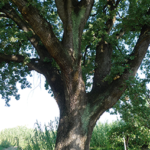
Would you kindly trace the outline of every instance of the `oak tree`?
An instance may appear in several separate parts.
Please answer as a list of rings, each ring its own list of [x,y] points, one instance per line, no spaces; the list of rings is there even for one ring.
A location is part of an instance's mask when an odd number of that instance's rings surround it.
[[[7,105],[12,95],[19,99],[16,86],[17,82],[21,83],[22,89],[30,86],[30,83],[26,80],[26,76],[33,70],[45,76],[46,80],[45,89],[51,88],[60,110],[60,117],[55,150],[89,150],[89,145],[93,129],[100,116],[108,109],[114,106],[124,92],[128,88],[130,79],[134,77],[144,57],[148,62],[148,47],[150,43],[150,1],[138,0],[65,0],[0,0],[0,68],[0,92]],[[145,68],[149,68],[147,62]],[[150,73],[146,71],[147,76]],[[145,56],[147,52],[147,58]]]

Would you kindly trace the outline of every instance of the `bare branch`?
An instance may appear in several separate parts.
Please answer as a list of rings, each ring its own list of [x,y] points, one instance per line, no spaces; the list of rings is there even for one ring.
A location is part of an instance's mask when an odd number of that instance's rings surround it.
[[[116,13],[120,16],[119,17],[123,19],[121,16],[119,12]]]

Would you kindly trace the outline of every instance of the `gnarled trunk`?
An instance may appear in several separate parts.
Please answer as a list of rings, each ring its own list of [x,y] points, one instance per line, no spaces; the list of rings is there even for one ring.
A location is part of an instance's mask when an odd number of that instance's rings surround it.
[[[97,102],[94,97],[94,93],[90,94],[86,93],[84,82],[83,82],[81,73],[81,69],[77,70],[79,71],[74,71],[70,74],[65,73],[63,76],[64,90],[64,98],[61,97],[59,100],[58,100],[60,103],[58,103],[60,110],[60,116],[59,125],[57,133],[56,147],[55,150],[89,150],[90,145],[90,141],[92,134],[92,132],[97,120],[99,119],[100,115],[102,115],[104,111],[108,109],[109,105],[113,105],[112,104],[108,104],[107,101],[110,97],[111,94],[106,93],[102,93],[101,98],[102,99],[101,103]],[[101,104],[106,102],[108,107],[103,107],[105,106]],[[62,99],[63,103],[61,103],[61,98],[63,98]]]
[[[89,97],[86,91],[83,79],[82,78],[81,67],[76,67],[79,69],[75,70],[75,69],[71,71],[62,71],[63,77],[62,75],[62,79],[64,87],[64,98],[60,97],[59,101],[60,103],[58,103],[60,110],[60,116],[59,125],[57,133],[56,147],[55,150],[89,150],[91,135],[92,137],[92,132],[96,122],[98,118],[95,118],[95,111],[96,111],[89,101]],[[61,99],[63,100],[63,103],[61,103]]]
[[[90,145],[90,141],[94,125],[93,124],[90,124],[90,119],[88,115],[88,106],[83,105],[85,106],[82,108],[76,108],[73,112],[69,114],[66,112],[64,112],[64,114],[60,116],[60,120],[58,129],[57,133],[56,148],[55,150],[89,150]]]
[[[60,108],[60,117],[56,143],[56,150],[88,150],[89,148],[90,140],[92,132],[94,126],[93,125],[91,126],[89,121],[91,120],[90,115],[90,108],[88,104],[88,99],[85,91],[85,87],[84,83],[82,79],[81,71],[80,66],[77,71],[73,70],[70,74],[69,71],[64,73],[63,75],[64,91],[64,101],[63,105],[59,106]]]

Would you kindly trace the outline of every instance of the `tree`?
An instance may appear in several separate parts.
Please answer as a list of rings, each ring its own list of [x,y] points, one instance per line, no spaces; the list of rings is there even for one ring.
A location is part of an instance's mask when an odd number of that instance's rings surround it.
[[[109,141],[111,146],[116,148],[119,147],[121,148],[119,149],[123,149],[125,143],[127,150],[130,149],[139,149],[146,148],[148,149],[150,138],[149,129],[142,126],[138,124],[137,123],[137,122],[131,124],[131,122],[125,122],[122,120],[118,120],[120,121],[113,122],[111,129],[107,133],[108,138],[109,136]],[[125,142],[124,140],[125,138]]]
[[[146,83],[147,79],[138,79],[138,78],[131,81],[130,82],[130,86],[128,86],[124,94],[121,96],[120,101],[119,100],[110,112],[112,114],[114,114],[119,113],[122,120],[118,123],[121,125],[116,126],[110,133],[110,135],[112,135],[116,132],[118,134],[117,137],[122,136],[120,137],[125,136],[126,144],[128,148],[128,142],[131,149],[131,146],[135,148],[136,147],[135,145],[148,149],[149,142],[150,138],[149,139],[150,119],[150,106],[149,91],[147,88]]]
[[[81,150],[88,150],[93,129],[99,117],[108,109],[112,107],[116,103],[127,88],[129,79],[134,77],[148,49],[150,41],[150,37],[149,33],[150,29],[149,24],[150,2],[142,0],[95,0],[62,0],[1,0],[0,5],[0,27],[0,43],[1,87],[0,87],[2,96],[6,101],[7,105],[12,95],[19,99],[16,86],[16,82],[20,82],[22,88],[31,86],[26,79],[27,74],[32,70],[44,75],[46,79],[46,90],[50,87],[53,93],[60,110],[60,117],[55,150],[68,150],[72,149]],[[90,92],[87,88],[92,86]],[[91,76],[94,79],[91,81]]]

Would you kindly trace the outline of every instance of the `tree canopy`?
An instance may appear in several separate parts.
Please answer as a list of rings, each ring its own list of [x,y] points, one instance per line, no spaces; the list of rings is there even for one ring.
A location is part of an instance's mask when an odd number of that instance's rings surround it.
[[[106,80],[110,82],[117,79],[121,75],[125,72],[124,71],[130,68],[129,61],[133,60],[135,56],[132,53],[137,41],[140,34],[141,28],[149,26],[149,3],[140,0],[126,1],[106,1],[102,0],[100,1],[96,1],[94,5],[91,13],[84,29],[82,37],[81,51],[82,57],[82,69],[84,81],[87,88],[91,86],[92,83],[91,78],[94,73],[94,68],[96,67],[95,60],[96,51],[94,50],[103,37],[105,38],[105,42],[113,44],[113,49],[111,61],[111,72],[102,80]],[[0,37],[1,41],[0,47],[1,67],[1,92],[2,97],[6,100],[7,105],[12,95],[18,100],[20,97],[17,90],[16,86],[16,82],[21,83],[21,88],[30,87],[30,83],[26,80],[26,76],[31,73],[28,71],[34,70],[40,73],[37,67],[39,59],[45,62],[52,61],[53,65],[57,67],[58,71],[60,70],[54,59],[50,60],[50,59],[46,53],[45,47],[39,37],[35,33],[35,32],[29,24],[23,17],[17,9],[13,2],[14,1],[4,0],[0,3],[1,10],[0,19],[1,19],[0,23],[1,31]],[[39,13],[47,22],[51,23],[51,27],[54,33],[59,40],[63,40],[63,24],[57,12],[57,8],[54,0],[41,1],[37,0],[26,2],[26,6],[30,5],[36,9]],[[149,52],[148,50],[146,56],[141,66],[148,80],[149,80]],[[42,55],[39,49],[43,48]],[[149,33],[148,28],[145,32]],[[48,90],[47,83],[46,85],[45,85]]]
[[[58,130],[56,149],[69,149],[73,148],[80,149],[88,149],[89,141],[95,124],[98,118],[108,109],[114,106],[125,91],[125,95],[133,99],[133,105],[136,94],[140,88],[145,86],[149,81],[150,77],[150,54],[148,49],[150,42],[150,1],[140,0],[64,0],[1,0],[0,5],[0,93],[8,106],[11,96],[15,96],[18,101],[20,97],[15,83],[20,83],[22,89],[31,86],[26,77],[31,74],[32,69],[44,75],[46,79],[45,86],[49,91],[53,93],[60,110],[60,122]],[[136,74],[139,67],[146,76],[146,80],[139,80]],[[63,136],[69,136],[63,146],[58,143],[63,143]],[[76,138],[71,138],[69,133],[74,133]],[[144,94],[147,90],[139,91]],[[142,100],[142,94],[138,98]],[[83,145],[78,141],[84,141]],[[80,132],[80,138],[77,136]],[[71,144],[70,140],[75,142]],[[78,126],[75,125],[78,121]]]

